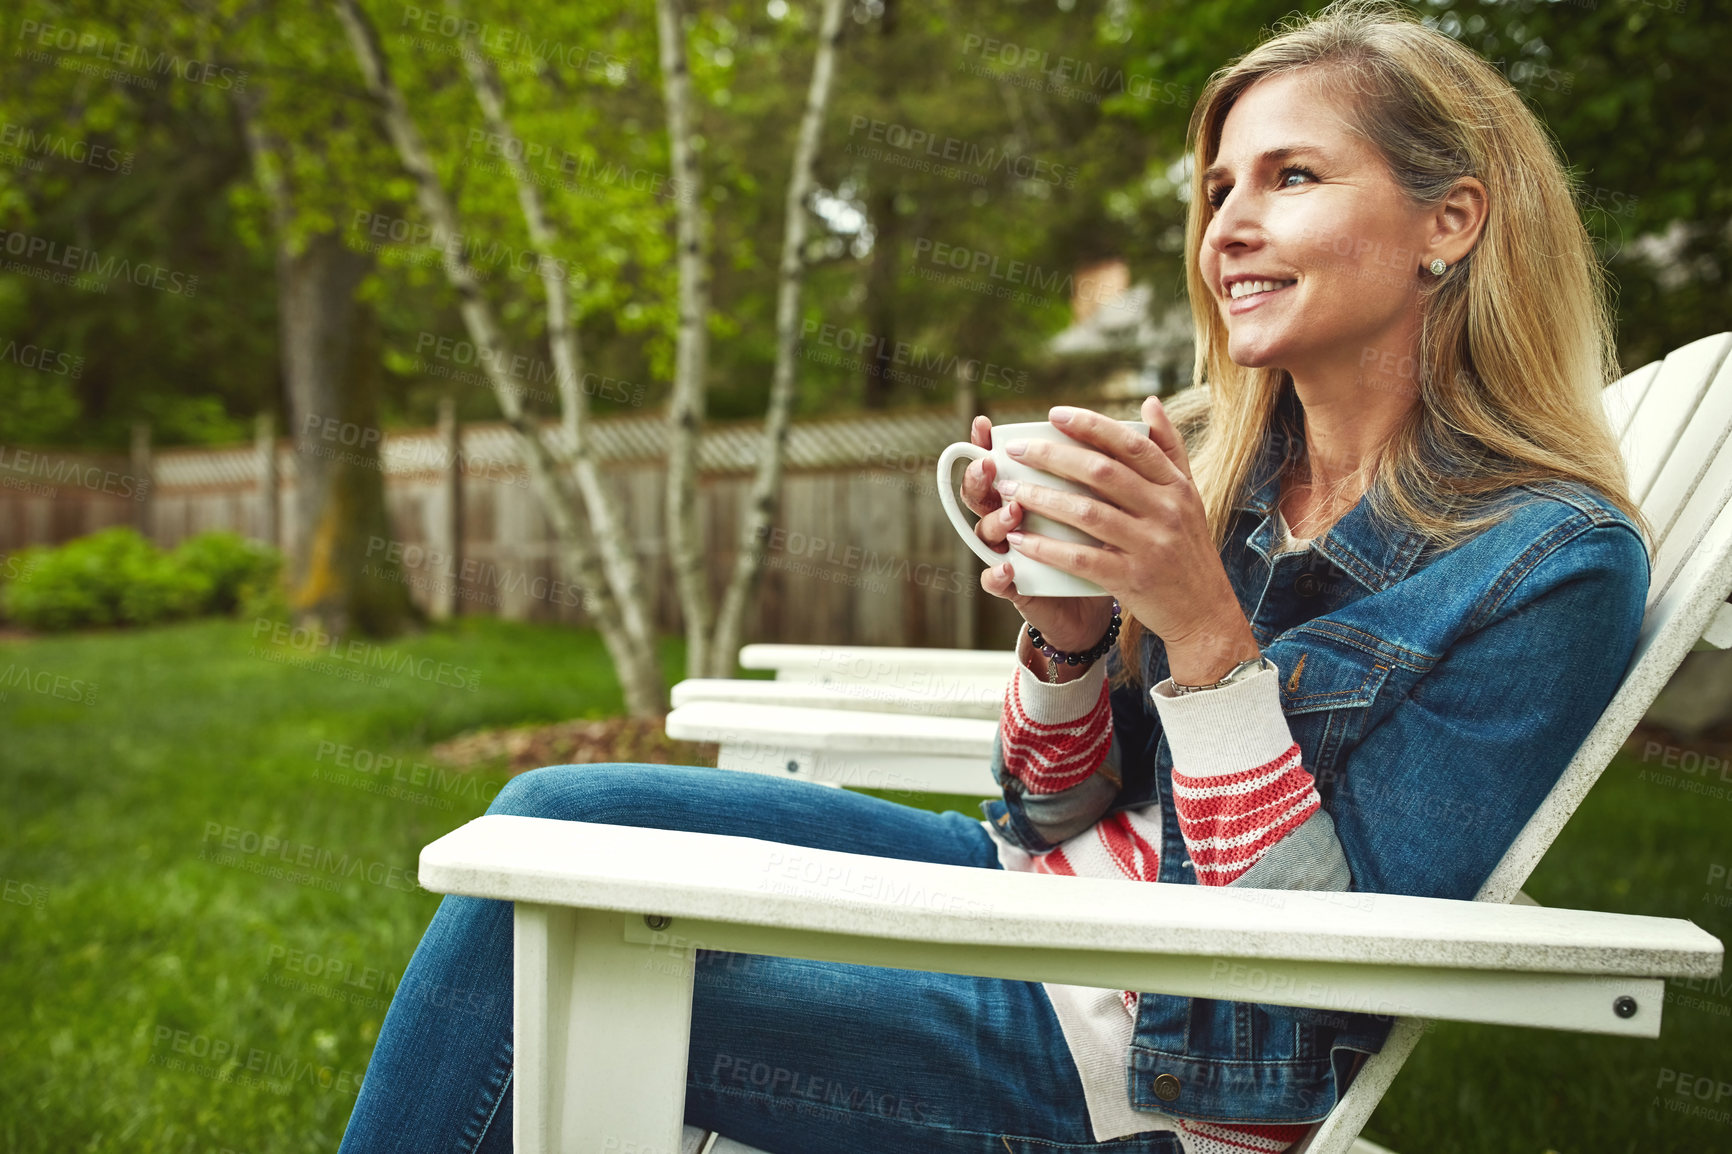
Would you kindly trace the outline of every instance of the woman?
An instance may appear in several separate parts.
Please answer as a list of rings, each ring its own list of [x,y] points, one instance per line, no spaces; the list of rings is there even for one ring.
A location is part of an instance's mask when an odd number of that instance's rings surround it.
[[[1026,617],[993,767],[1005,792],[982,823],[814,786],[700,769],[621,766],[553,767],[516,778],[489,811],[738,834],[802,845],[954,864],[1195,884],[1473,896],[1609,700],[1634,647],[1648,582],[1647,549],[1598,396],[1614,364],[1602,286],[1563,171],[1540,126],[1505,80],[1472,52],[1394,10],[1355,2],[1291,26],[1212,79],[1194,112],[1187,264],[1207,411],[1196,416],[1196,463],[1159,401],[1144,402],[1148,438],[1080,409],[1051,413],[1081,444],[1007,446],[1034,466],[1086,482],[1092,498],[999,484],[988,465],[972,466],[963,483],[982,537],[1096,581],[1112,598],[1022,598],[1008,563],[982,573],[982,586]],[[771,1151],[1120,1151],[1153,1154],[1285,1149],[1338,1100],[1360,1056],[1381,1046],[1388,1017],[705,953],[695,983],[687,1120]],[[504,903],[447,897],[415,954],[384,1025],[343,1148],[349,1151],[509,1150],[511,915]],[[1020,532],[1026,510],[1080,526],[1104,544],[1085,549]]]

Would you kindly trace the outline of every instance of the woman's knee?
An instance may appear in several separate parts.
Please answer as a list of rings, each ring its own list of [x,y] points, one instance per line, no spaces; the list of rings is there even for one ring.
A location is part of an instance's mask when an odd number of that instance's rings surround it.
[[[547,766],[518,775],[503,787],[490,804],[487,813],[616,824],[644,824],[636,818],[654,813],[664,801],[662,775],[673,771],[671,767],[615,763]]]
[[[489,805],[487,813],[571,820],[582,820],[595,791],[593,781],[595,774],[619,767],[605,765],[559,765],[540,768],[517,775],[504,786]]]

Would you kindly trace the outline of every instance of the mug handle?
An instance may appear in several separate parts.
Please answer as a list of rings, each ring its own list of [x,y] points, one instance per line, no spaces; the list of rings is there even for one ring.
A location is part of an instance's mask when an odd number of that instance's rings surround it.
[[[991,455],[991,451],[968,442],[958,442],[950,445],[941,454],[937,463],[937,484],[939,496],[951,523],[966,545],[989,567],[994,567],[1014,558],[1012,554],[999,554],[985,545],[965,518],[953,486],[952,469],[957,460],[965,457],[975,462]]]

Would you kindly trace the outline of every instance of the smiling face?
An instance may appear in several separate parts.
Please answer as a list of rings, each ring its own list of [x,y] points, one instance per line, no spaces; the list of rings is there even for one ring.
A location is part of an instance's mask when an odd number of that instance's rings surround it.
[[[1408,200],[1373,147],[1349,129],[1346,110],[1313,69],[1259,79],[1242,94],[1226,116],[1217,153],[1205,175],[1204,194],[1214,207],[1199,252],[1200,272],[1214,297],[1228,334],[1228,354],[1239,366],[1286,368],[1300,384],[1353,376],[1358,366],[1389,353],[1402,357],[1416,348],[1420,324],[1420,271],[1435,215]]]

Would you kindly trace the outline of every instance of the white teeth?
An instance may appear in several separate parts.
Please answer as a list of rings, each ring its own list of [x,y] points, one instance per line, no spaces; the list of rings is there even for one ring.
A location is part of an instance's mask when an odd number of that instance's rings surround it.
[[[1290,280],[1246,280],[1233,283],[1230,287],[1230,297],[1235,300],[1258,293],[1275,290],[1297,282]]]

